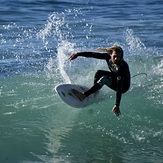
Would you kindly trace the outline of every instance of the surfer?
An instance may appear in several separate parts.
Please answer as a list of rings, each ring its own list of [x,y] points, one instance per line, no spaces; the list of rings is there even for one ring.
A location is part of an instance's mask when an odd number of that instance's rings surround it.
[[[74,89],[72,90],[73,92],[81,101],[85,99],[85,98],[101,89],[104,86],[102,85],[106,85],[113,90],[116,91],[116,101],[114,106],[112,110],[115,114],[117,116],[119,116],[121,114],[120,109],[120,105],[121,97],[123,93],[127,92],[130,86],[130,72],[128,64],[124,61],[123,56],[123,49],[119,46],[111,46],[113,47],[105,48],[98,48],[97,50],[103,51],[103,53],[95,52],[79,52],[72,54],[69,58],[69,60],[73,60],[79,56],[92,58],[101,59],[105,60],[107,63],[110,71],[98,70],[95,75],[94,80],[94,84],[88,91],[84,92],[78,92],[78,91]]]

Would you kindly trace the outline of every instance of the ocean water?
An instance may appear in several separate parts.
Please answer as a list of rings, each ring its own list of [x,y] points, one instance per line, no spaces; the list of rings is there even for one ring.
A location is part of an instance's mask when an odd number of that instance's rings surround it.
[[[146,0],[142,1],[120,0],[109,1],[83,0],[74,1],[72,0],[25,0],[0,0],[0,11],[1,15],[0,20],[0,162],[3,163],[61,163],[133,163],[137,162],[142,163],[163,163],[163,157],[163,49],[163,28],[162,24],[163,16],[163,1],[159,0]],[[132,78],[131,88],[127,93],[123,95],[121,103],[121,117],[116,117],[111,111],[115,101],[115,93],[108,88],[104,86],[101,90],[94,103],[83,109],[75,109],[63,103],[54,90],[55,86],[62,83],[72,83],[85,85],[91,87],[93,83],[94,74],[99,69],[108,69],[106,63],[99,60],[84,58],[78,58],[71,62],[67,60],[69,55],[78,51],[95,51],[99,47],[108,47],[116,44],[123,47],[125,54],[125,59],[129,64],[132,76],[145,72],[147,76],[142,74]]]

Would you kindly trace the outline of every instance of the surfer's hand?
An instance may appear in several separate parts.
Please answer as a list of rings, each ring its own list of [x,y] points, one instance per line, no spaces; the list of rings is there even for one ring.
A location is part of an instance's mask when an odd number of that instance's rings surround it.
[[[78,57],[79,56],[75,53],[71,55],[68,59],[68,60],[72,60]]]
[[[119,106],[115,105],[114,106],[112,110],[115,114],[117,116],[119,116],[121,114]]]

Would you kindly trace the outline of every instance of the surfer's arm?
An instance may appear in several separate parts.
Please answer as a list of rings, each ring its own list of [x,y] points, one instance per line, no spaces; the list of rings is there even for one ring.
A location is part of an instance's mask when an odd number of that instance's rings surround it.
[[[122,93],[122,88],[123,78],[125,77],[121,76],[118,76],[117,79],[117,84],[116,97],[116,101],[115,105],[119,107],[120,105]]]
[[[120,90],[117,90],[116,95],[116,101],[115,105],[118,106],[120,106],[120,103],[122,94]]]
[[[117,83],[118,85],[116,93],[116,102],[112,110],[115,114],[117,116],[119,116],[121,114],[119,106],[120,106],[121,97],[122,95],[121,91],[121,87],[122,83],[121,85],[122,82],[118,80]]]
[[[79,56],[91,58],[102,59],[106,59],[110,57],[108,54],[109,53],[104,53],[90,52],[80,52],[76,54]]]
[[[72,60],[78,57],[79,56],[91,58],[102,59],[110,59],[110,55],[108,53],[104,53],[90,52],[77,52],[79,53],[72,54],[69,58],[69,60]]]

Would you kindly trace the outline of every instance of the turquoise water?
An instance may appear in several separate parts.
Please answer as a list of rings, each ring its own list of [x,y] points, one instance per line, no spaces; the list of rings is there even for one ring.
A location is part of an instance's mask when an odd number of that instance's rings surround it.
[[[163,5],[162,1],[157,1],[147,0],[143,2],[121,1],[117,0],[112,2],[108,1],[69,1],[47,1],[43,0],[35,1],[31,0],[25,1],[0,1],[0,8],[1,15],[0,22],[0,131],[0,162],[13,163],[44,162],[53,163],[66,162],[97,163],[101,162],[112,163],[133,163],[137,162],[144,163],[162,163],[163,159],[163,122],[162,118],[163,110],[163,60],[162,35],[163,31],[162,24],[162,9]],[[62,83],[68,83],[83,84],[91,88],[95,72],[99,69],[108,70],[107,66],[103,61],[85,58],[78,58],[71,62],[67,61],[68,56],[74,52],[79,51],[94,51],[98,47],[112,46],[113,44],[117,44],[123,47],[125,54],[125,59],[129,64],[132,76],[141,73],[146,73],[147,75],[140,75],[133,78],[130,90],[123,97],[121,103],[121,116],[117,118],[111,111],[115,101],[115,93],[111,90],[104,86],[97,97],[96,102],[83,109],[76,109],[64,104],[54,91],[55,86]]]

